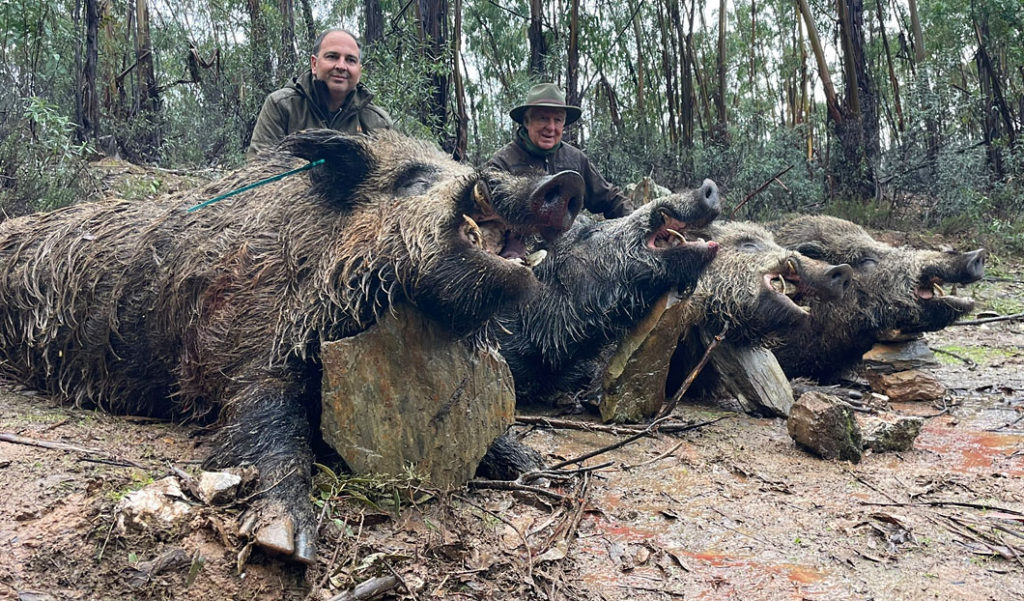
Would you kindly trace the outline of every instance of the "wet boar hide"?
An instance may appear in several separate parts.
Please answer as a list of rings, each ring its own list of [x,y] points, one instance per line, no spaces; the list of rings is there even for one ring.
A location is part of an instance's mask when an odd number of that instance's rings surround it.
[[[945,294],[943,287],[948,284],[968,284],[983,277],[987,251],[982,249],[961,253],[895,247],[876,240],[861,227],[849,221],[827,216],[801,216],[769,224],[780,244],[820,260],[848,263],[855,269],[850,294],[842,301],[814,314],[812,328],[791,331],[774,352],[789,377],[806,376],[826,381],[833,380],[858,362],[863,354],[877,342],[896,333],[911,334],[942,329],[973,309],[973,299]]]
[[[552,403],[567,395],[583,393],[600,384],[600,377],[609,349],[647,314],[654,302],[673,288],[688,294],[717,250],[715,243],[685,240],[682,234],[695,227],[702,227],[719,214],[720,201],[716,184],[706,179],[700,188],[653,200],[626,217],[595,222],[582,218],[551,247],[548,258],[535,271],[543,286],[529,302],[499,316],[504,331],[499,334],[502,355],[507,359],[515,381],[517,404]]]
[[[538,234],[551,238],[568,228],[582,204],[583,180],[575,173],[530,177],[475,171],[452,161],[429,145],[389,132],[370,137],[350,137],[327,131],[309,131],[287,138],[280,149],[202,189],[149,201],[83,204],[0,223],[0,368],[6,375],[78,405],[97,406],[120,412],[200,420],[220,415],[214,450],[205,465],[208,469],[247,464],[258,467],[262,490],[240,521],[260,546],[306,564],[315,558],[315,522],[309,500],[312,457],[310,419],[318,417],[321,380],[319,343],[363,331],[394,303],[411,302],[435,320],[462,333],[478,328],[495,311],[516,302],[537,287],[533,272],[524,264],[523,239]],[[189,213],[187,206],[321,158],[324,164]]]

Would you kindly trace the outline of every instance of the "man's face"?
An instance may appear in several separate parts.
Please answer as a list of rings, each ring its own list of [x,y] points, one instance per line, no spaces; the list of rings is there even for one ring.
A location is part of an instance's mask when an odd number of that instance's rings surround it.
[[[332,100],[340,104],[355,87],[359,82],[362,68],[357,43],[351,36],[343,32],[331,32],[325,36],[321,44],[318,56],[311,56],[311,69],[314,77],[324,82],[330,92]]]
[[[566,109],[546,107],[536,107],[527,110],[524,120],[524,126],[532,143],[541,149],[547,150],[556,146],[562,139],[566,116]]]

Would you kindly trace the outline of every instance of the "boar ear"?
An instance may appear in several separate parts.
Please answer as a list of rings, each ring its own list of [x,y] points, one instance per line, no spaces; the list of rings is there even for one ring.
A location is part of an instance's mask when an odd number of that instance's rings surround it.
[[[309,175],[313,190],[334,203],[345,205],[352,204],[352,191],[365,181],[374,165],[374,158],[369,150],[368,137],[342,134],[336,131],[323,129],[313,129],[291,134],[280,143],[278,149],[313,162],[323,159],[324,164],[313,168]]]

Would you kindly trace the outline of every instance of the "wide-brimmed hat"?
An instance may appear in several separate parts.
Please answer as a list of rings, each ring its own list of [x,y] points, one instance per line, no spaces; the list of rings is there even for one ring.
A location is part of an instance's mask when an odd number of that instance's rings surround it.
[[[509,115],[516,122],[522,124],[524,115],[527,109],[534,107],[548,107],[565,109],[566,113],[565,125],[569,125],[579,119],[581,115],[581,108],[566,104],[564,92],[554,83],[541,83],[530,88],[525,103],[510,110]]]

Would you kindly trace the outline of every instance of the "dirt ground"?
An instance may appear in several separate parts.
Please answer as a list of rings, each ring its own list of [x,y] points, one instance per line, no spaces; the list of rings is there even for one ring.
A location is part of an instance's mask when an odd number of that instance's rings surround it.
[[[680,433],[644,437],[582,462],[585,472],[575,463],[524,490],[463,489],[443,494],[389,482],[338,479],[325,469],[317,479],[321,523],[318,564],[304,569],[246,549],[234,525],[240,505],[210,507],[189,499],[190,515],[174,530],[118,533],[114,508],[126,494],[179,470],[194,473],[208,450],[210,434],[201,428],[58,406],[46,397],[0,382],[0,598],[22,601],[144,599],[203,601],[330,599],[373,577],[394,577],[398,583],[382,599],[755,600],[1024,600],[1024,322],[1018,320],[949,328],[926,338],[940,362],[929,369],[949,390],[943,404],[901,404],[896,411],[927,417],[912,451],[866,455],[859,464],[818,460],[795,447],[782,420],[752,418],[715,405],[681,405],[674,414],[681,424],[712,423]],[[625,440],[628,434],[521,425],[516,430],[552,464]],[[972,289],[981,309],[1003,314],[1024,312],[1023,270],[1003,268]]]

